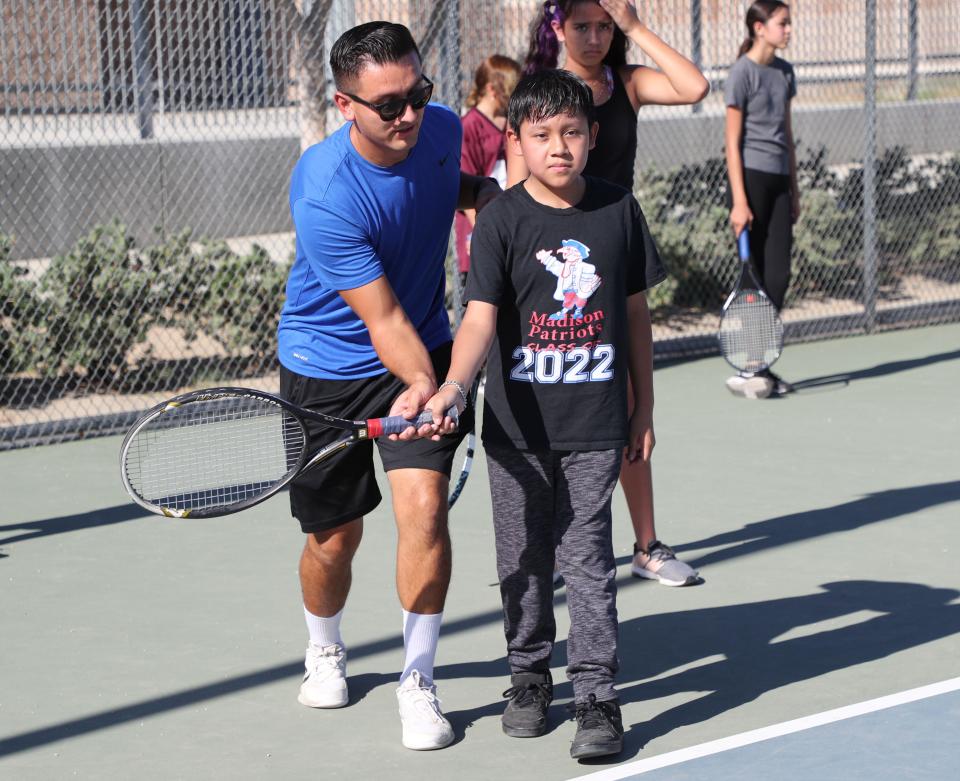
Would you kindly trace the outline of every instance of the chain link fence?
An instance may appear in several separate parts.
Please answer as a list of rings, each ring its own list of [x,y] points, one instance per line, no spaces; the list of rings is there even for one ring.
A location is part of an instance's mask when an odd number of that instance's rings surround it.
[[[438,100],[460,107],[477,63],[493,52],[524,58],[529,24],[543,4],[526,0],[74,0],[5,0],[0,18],[0,449],[122,430],[145,407],[186,388],[231,382],[276,389],[275,329],[294,243],[286,196],[289,173],[302,149],[339,125],[325,55],[342,30],[382,17],[406,23],[422,46],[425,72],[438,84]],[[796,231],[791,290],[784,313],[789,341],[960,319],[960,8],[954,0],[793,0],[794,39],[786,54],[797,70],[799,92],[793,110],[804,212]],[[639,0],[638,11],[651,28],[698,63],[711,82],[712,92],[698,107],[641,108],[636,190],[673,275],[651,294],[658,357],[714,351],[717,313],[738,269],[724,205],[723,82],[743,36],[743,6],[726,0]]]

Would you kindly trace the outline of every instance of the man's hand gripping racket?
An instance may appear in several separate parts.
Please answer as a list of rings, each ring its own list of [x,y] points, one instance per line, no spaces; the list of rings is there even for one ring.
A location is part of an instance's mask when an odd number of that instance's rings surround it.
[[[357,442],[403,432],[412,426],[433,425],[433,413],[425,410],[414,422],[400,416],[354,421],[337,418],[297,406],[271,394],[250,389],[226,387],[196,391],[173,398],[151,409],[134,424],[122,443],[120,462],[123,485],[135,502],[151,512],[171,517],[214,517],[243,510],[269,498],[305,470]],[[316,421],[345,432],[341,438],[319,449],[311,448],[306,421]],[[454,405],[446,414],[454,428],[459,414]]]

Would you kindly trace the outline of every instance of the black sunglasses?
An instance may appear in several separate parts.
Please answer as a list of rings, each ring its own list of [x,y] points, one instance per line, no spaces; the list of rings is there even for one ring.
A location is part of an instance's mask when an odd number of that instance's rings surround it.
[[[351,93],[342,93],[352,100],[375,111],[383,122],[392,122],[404,113],[408,104],[415,110],[420,110],[429,102],[433,91],[433,84],[428,77],[422,75],[424,86],[416,88],[404,97],[393,98],[377,104],[371,103]]]

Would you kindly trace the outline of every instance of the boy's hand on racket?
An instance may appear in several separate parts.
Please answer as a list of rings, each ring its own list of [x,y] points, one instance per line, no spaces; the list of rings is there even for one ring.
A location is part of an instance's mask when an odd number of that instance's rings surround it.
[[[639,19],[635,6],[635,2],[630,2],[627,0],[598,0],[599,4],[611,17],[617,26],[622,30],[624,34],[629,35],[634,29],[642,24]]]
[[[729,219],[734,231],[735,236],[739,237],[745,229],[749,230],[752,224],[753,218],[752,212],[747,204],[737,204],[735,203],[731,210]]]
[[[457,429],[457,423],[443,412],[455,406],[457,411],[462,414],[466,406],[456,386],[448,386],[441,389],[431,398],[426,403],[425,408],[433,412],[436,431],[430,438],[434,440],[439,440],[441,436],[455,433]]]
[[[410,420],[414,420],[426,405],[428,401],[436,392],[436,383],[433,378],[425,377],[410,384],[395,400],[389,411],[390,416],[398,415]],[[437,428],[432,424],[426,424],[417,429],[412,425],[399,434],[390,435],[388,439],[406,441],[435,434]]]
[[[636,410],[630,419],[629,439],[626,451],[627,462],[633,463],[639,460],[649,461],[656,442],[653,426],[652,415],[642,410]]]

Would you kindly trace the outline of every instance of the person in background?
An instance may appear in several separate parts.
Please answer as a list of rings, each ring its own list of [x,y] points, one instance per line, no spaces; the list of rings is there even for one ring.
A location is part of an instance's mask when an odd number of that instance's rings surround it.
[[[521,70],[519,63],[506,56],[494,54],[484,60],[476,69],[473,86],[465,104],[469,109],[461,119],[463,127],[463,139],[461,155],[461,170],[468,174],[495,178],[503,190],[506,186],[506,166],[504,150],[507,105],[511,94],[520,76]],[[465,286],[470,263],[470,238],[476,219],[476,210],[468,209],[457,212],[455,219],[456,247],[461,286]]]
[[[737,238],[744,229],[750,232],[751,254],[759,280],[775,306],[782,309],[789,282],[793,227],[800,214],[795,152],[791,121],[791,102],[796,94],[796,78],[791,64],[776,55],[789,44],[792,28],[789,6],[778,0],[756,0],[746,13],[747,36],[740,47],[737,61],[730,70],[725,87],[725,146],[729,185],[730,222]],[[736,395],[754,398],[786,395],[794,390],[790,384],[768,369],[755,374],[741,373],[729,378],[725,384]]]
[[[557,67],[563,43],[563,69],[580,76],[591,88],[600,126],[595,147],[591,150],[584,173],[611,181],[632,192],[637,146],[637,114],[642,105],[680,105],[696,103],[704,98],[710,87],[698,67],[662,40],[638,18],[634,4],[623,0],[547,0],[532,25],[530,47],[523,67],[526,74]],[[669,586],[685,586],[700,582],[699,572],[677,558],[671,548],[656,539],[651,462],[647,457],[631,463],[624,461],[620,479],[628,507],[635,536],[631,573],[636,577],[652,579]],[[508,159],[508,187],[528,176],[522,159],[511,155]],[[626,63],[628,41],[633,43],[656,64],[656,68]],[[652,405],[652,382],[648,391]]]

